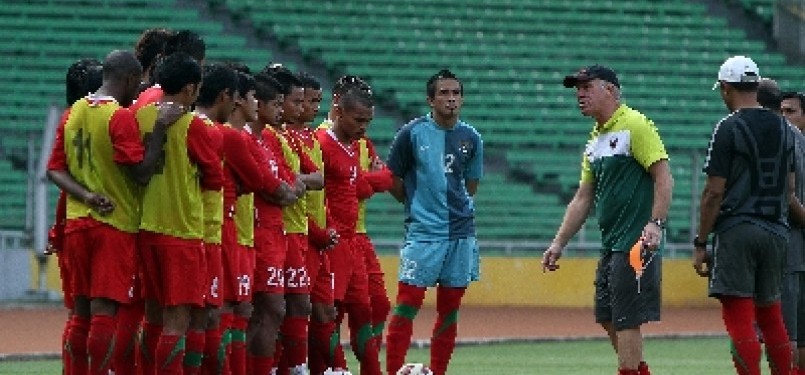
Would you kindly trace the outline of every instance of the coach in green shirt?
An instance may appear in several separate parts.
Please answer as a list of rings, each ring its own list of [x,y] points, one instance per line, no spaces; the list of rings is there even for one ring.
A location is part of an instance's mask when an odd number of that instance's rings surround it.
[[[660,257],[655,253],[664,241],[664,225],[670,203],[673,182],[670,172],[667,153],[654,124],[642,114],[620,102],[620,83],[614,71],[604,66],[593,65],[564,78],[564,87],[575,88],[579,108],[582,114],[593,118],[596,122],[584,152],[580,185],[566,212],[561,225],[549,248],[543,253],[543,269],[558,270],[557,262],[570,239],[581,227],[595,203],[602,239],[602,248],[595,281],[595,317],[609,335],[618,357],[619,374],[649,374],[648,366],[642,357],[642,337],[640,328],[643,323],[660,320]],[[630,266],[630,249],[639,241],[643,241],[641,247],[648,250],[639,254],[638,264]]]

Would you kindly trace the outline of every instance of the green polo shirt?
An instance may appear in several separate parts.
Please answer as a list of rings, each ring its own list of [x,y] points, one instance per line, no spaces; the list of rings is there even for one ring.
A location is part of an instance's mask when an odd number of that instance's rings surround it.
[[[603,250],[628,251],[639,238],[644,227],[650,218],[653,204],[654,184],[648,169],[654,163],[663,159],[668,159],[668,155],[653,122],[637,111],[622,104],[604,125],[594,127],[585,149],[582,162],[581,183],[594,183],[595,205],[602,237]]]

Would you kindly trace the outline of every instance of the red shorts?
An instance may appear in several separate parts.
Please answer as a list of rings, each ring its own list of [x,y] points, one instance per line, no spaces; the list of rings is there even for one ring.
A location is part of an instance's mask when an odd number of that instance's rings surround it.
[[[224,295],[223,290],[221,285],[223,277],[222,254],[222,247],[220,244],[204,243],[205,255],[205,261],[207,278],[206,279],[205,302],[207,306],[220,307],[223,305]]]
[[[359,249],[363,254],[366,266],[368,277],[368,287],[370,296],[387,296],[387,292],[384,280],[384,273],[382,269],[374,247],[368,235],[364,233],[360,233],[355,235],[355,247]]]
[[[366,271],[366,265],[363,257],[363,253],[356,245],[355,237],[349,238],[340,237],[338,244],[330,250],[330,263],[334,278],[334,300],[353,303],[369,303],[368,278]]]
[[[143,230],[140,234],[140,247],[143,264],[143,296],[147,299],[154,299],[163,306],[193,305],[200,308],[203,304],[207,273],[204,268],[204,248],[201,240],[187,240]]]
[[[63,294],[64,305],[68,310],[72,310],[74,307],[74,301],[70,277],[71,277],[69,268],[68,257],[66,253],[62,250],[56,254],[58,263],[61,282]]]
[[[333,276],[331,272],[330,265],[329,255],[328,251],[316,249],[310,245],[306,255],[307,270],[311,279],[310,292],[312,303],[319,303],[327,305],[332,305],[334,301],[333,298]]]
[[[285,289],[284,274],[285,260],[287,252],[287,243],[286,236],[282,228],[266,228],[256,227],[254,233],[254,242],[256,254],[256,262],[254,274],[254,292],[260,292],[272,294],[285,294]]]
[[[107,224],[102,224],[69,232],[65,236],[64,249],[69,271],[72,296],[83,296],[91,298],[107,298],[122,303],[128,303],[132,302],[133,280],[135,272],[137,239],[136,234],[123,232]]]
[[[235,225],[233,220],[225,217],[222,229],[222,279],[219,285],[223,292],[224,301],[237,301],[239,282],[240,278],[241,256],[242,251],[237,241],[237,234]]]
[[[238,244],[238,247],[240,264],[238,270],[238,275],[237,279],[238,283],[237,294],[237,302],[251,301],[254,285],[256,254],[254,247],[247,246]]]
[[[285,294],[310,294],[310,278],[307,268],[306,254],[308,251],[308,236],[300,233],[291,233],[286,234],[287,246],[287,252],[284,270]]]

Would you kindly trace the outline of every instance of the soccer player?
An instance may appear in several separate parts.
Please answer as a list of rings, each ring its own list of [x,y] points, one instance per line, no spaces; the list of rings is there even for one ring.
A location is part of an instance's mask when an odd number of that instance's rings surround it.
[[[206,54],[206,45],[203,39],[195,32],[188,30],[181,30],[169,36],[164,45],[164,56],[166,57],[177,52],[182,52],[188,54],[203,66]],[[160,86],[158,82],[141,91],[135,104],[132,109],[136,111],[139,107],[153,103],[159,100],[163,94]],[[151,72],[159,68],[162,59],[157,59]],[[156,42],[155,50],[160,43]]]
[[[64,304],[68,311],[68,315],[62,335],[62,353],[63,367],[65,375],[71,375],[71,354],[67,345],[67,340],[74,315],[74,303],[70,280],[71,276],[66,254],[62,253],[66,220],[66,202],[67,196],[65,192],[61,191],[57,202],[54,223],[48,234],[48,243],[44,254],[57,254],[60,276],[64,298]],[[88,58],[75,61],[68,69],[65,77],[66,101],[67,108],[64,112],[57,127],[61,128],[67,120],[72,104],[89,94],[96,91],[102,85],[102,66],[99,60]]]
[[[358,189],[359,207],[358,222],[356,228],[355,244],[364,256],[368,275],[372,322],[373,338],[378,341],[377,345],[381,347],[385,321],[390,310],[390,303],[384,283],[384,273],[381,267],[373,245],[367,233],[365,224],[366,200],[376,193],[386,191],[392,187],[386,183],[392,181],[386,174],[378,174],[379,179],[366,179],[367,184],[360,185]],[[364,135],[358,142],[358,150],[357,155],[362,172],[368,172],[373,169],[388,171],[378,156],[372,143],[368,136]],[[344,76],[337,81],[333,89],[332,105],[337,106],[340,97],[346,91],[353,87],[371,93],[371,87],[357,76]],[[326,121],[321,127],[328,127],[332,123]]]
[[[786,273],[784,274],[781,300],[783,316],[787,332],[794,349],[794,366],[797,372],[793,375],[805,375],[805,299],[802,295],[805,291],[805,234],[803,224],[789,220],[791,228],[787,251]],[[792,127],[795,140],[795,157],[796,173],[795,195],[801,203],[805,200],[805,134],[805,114],[803,110],[805,106],[805,94],[793,92],[785,92],[780,97],[780,111]]]
[[[338,243],[332,248],[330,255],[331,266],[334,277],[334,301],[338,311],[346,311],[349,317],[352,349],[359,361],[361,374],[380,374],[377,340],[372,340],[371,311],[369,304],[368,281],[363,254],[358,252],[355,242],[356,229],[358,218],[358,186],[366,183],[367,176],[375,172],[361,173],[357,155],[358,140],[363,137],[374,115],[374,107],[371,93],[358,89],[351,89],[344,94],[335,110],[334,122],[331,128],[317,130],[317,138],[321,146],[324,166],[326,204],[332,215],[333,226],[339,235]],[[339,367],[346,367],[346,364],[334,363]],[[336,321],[336,332],[340,323]]]
[[[205,290],[205,305],[200,308],[194,307],[191,311],[190,328],[186,336],[186,352],[184,364],[184,374],[198,374],[201,366],[205,349],[205,339],[207,330],[218,332],[218,321],[212,319],[212,312],[222,306],[224,298],[222,285],[223,279],[222,252],[222,230],[224,211],[224,190],[204,190],[202,193],[204,229],[204,267],[206,271]],[[227,122],[235,107],[235,96],[238,85],[238,79],[234,70],[221,64],[204,66],[203,80],[196,103],[196,111],[207,126],[207,130],[211,143],[211,148],[224,163],[224,135],[220,127]],[[219,340],[213,344],[216,348],[221,345]]]
[[[47,172],[48,177],[67,194],[64,249],[69,257],[75,316],[68,339],[73,356],[71,374],[107,374],[111,364],[110,359],[118,306],[129,302],[135,268],[136,235],[139,220],[138,183],[145,184],[153,173],[168,126],[181,113],[169,106],[155,114],[154,136],[144,148],[132,113],[123,107],[129,105],[134,97],[142,74],[142,68],[132,53],[125,51],[114,51],[105,58],[103,66],[103,83],[97,92],[75,102],[66,121],[58,130]]]
[[[727,108],[731,113],[716,124],[708,149],[708,155],[703,170],[707,176],[701,199],[700,223],[694,242],[693,267],[699,275],[711,277],[708,285],[709,295],[720,300],[724,323],[731,340],[734,365],[738,374],[760,375],[761,346],[753,325],[755,321],[762,333],[772,373],[789,374],[792,367],[792,351],[781,314],[780,295],[789,227],[789,216],[800,225],[805,223],[805,213],[794,194],[794,137],[785,120],[771,111],[759,107],[757,93],[760,74],[757,65],[746,56],[733,56],[720,66],[716,85]],[[707,239],[711,232],[715,234],[712,261],[706,259]]]
[[[602,251],[596,275],[595,320],[606,330],[617,353],[619,374],[649,374],[648,365],[643,361],[641,324],[660,319],[660,257],[656,251],[663,241],[665,221],[671,197],[672,179],[668,164],[668,156],[654,124],[639,112],[621,103],[620,86],[616,73],[608,67],[593,65],[563,79],[564,87],[576,89],[576,96],[581,114],[594,118],[595,124],[583,156],[580,185],[549,248],[543,253],[543,269],[554,270],[565,246],[583,224],[593,205],[596,205],[602,237]],[[654,257],[648,258],[639,285],[635,277],[635,270],[628,266],[629,251],[640,238]]]
[[[158,171],[144,189],[140,230],[140,249],[143,262],[143,293],[146,303],[145,335],[152,335],[162,327],[153,357],[159,374],[181,373],[185,354],[185,337],[190,321],[190,308],[203,306],[205,279],[203,237],[202,190],[220,191],[223,182],[221,160],[212,147],[207,125],[196,114],[186,113],[169,129]],[[153,114],[158,105],[174,102],[188,109],[197,98],[202,77],[201,67],[195,59],[181,51],[166,56],[157,72],[157,81],[163,93],[159,102],[141,107],[136,113],[142,136],[152,138]]]
[[[286,310],[286,315],[281,327],[281,348],[278,368],[288,367],[292,375],[306,373],[307,348],[308,340],[307,329],[310,312],[310,279],[307,268],[308,234],[307,199],[299,199],[293,204],[283,208],[283,221],[286,235],[287,247],[284,270]],[[304,190],[321,190],[323,186],[323,178],[319,169],[302,149],[300,143],[287,131],[287,127],[297,124],[302,111],[305,98],[304,88],[298,78],[286,68],[274,68],[271,76],[283,86],[285,97],[283,107],[281,124],[272,124],[263,131],[264,138],[275,153],[275,157],[284,159],[291,171],[306,185]]]
[[[432,112],[408,123],[396,135],[389,154],[388,165],[395,177],[391,192],[398,201],[404,202],[406,211],[406,241],[400,253],[400,269],[396,305],[389,322],[387,339],[387,373],[394,374],[404,364],[412,333],[412,323],[422,304],[427,288],[437,285],[437,317],[431,341],[430,369],[437,375],[445,374],[455,345],[458,312],[462,298],[470,282],[479,279],[479,254],[475,235],[473,198],[483,173],[483,145],[480,135],[473,127],[458,119],[463,100],[463,84],[450,70],[442,70],[430,78],[426,85],[427,100]]]
[[[305,183],[294,176],[282,158],[276,158],[275,149],[269,143],[264,130],[272,125],[282,124],[283,86],[271,77],[264,74],[258,74],[255,78],[256,87],[255,94],[258,105],[256,120],[246,128],[252,143],[259,145],[262,160],[266,163],[270,172],[293,187],[293,199],[278,200],[263,194],[255,194],[254,243],[256,258],[253,297],[254,310],[250,319],[247,332],[248,352],[251,356],[251,366],[255,374],[268,374],[274,367],[274,358],[278,331],[285,314],[285,297],[284,267],[287,248],[282,217],[282,207],[292,204],[305,193]]]
[[[332,364],[330,349],[334,349],[335,345],[331,345],[331,339],[335,325],[335,311],[333,303],[332,278],[327,250],[336,244],[338,239],[335,229],[327,226],[333,221],[328,220],[324,192],[320,190],[311,190],[306,192],[309,239],[309,249],[307,253],[306,266],[310,276],[311,316],[309,324],[308,361],[310,372],[314,374],[321,374]],[[289,137],[293,138],[307,156],[315,163],[319,170],[323,170],[321,147],[312,128],[312,124],[319,109],[322,96],[320,83],[312,76],[301,72],[298,76],[305,93],[303,108],[297,124],[287,124],[286,127]]]
[[[135,46],[135,54],[138,60],[141,64],[143,68],[143,78],[139,90],[141,92],[154,85],[154,69],[159,59],[163,57],[166,43],[172,37],[173,32],[164,28],[152,28],[144,30]]]

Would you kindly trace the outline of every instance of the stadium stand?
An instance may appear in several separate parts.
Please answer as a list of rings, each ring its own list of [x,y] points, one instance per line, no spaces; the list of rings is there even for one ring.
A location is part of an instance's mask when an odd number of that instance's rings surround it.
[[[483,131],[489,158],[504,162],[489,169],[477,198],[481,239],[549,241],[577,184],[580,153],[593,123],[578,113],[572,92],[559,84],[563,76],[592,63],[608,64],[620,74],[625,102],[654,119],[668,147],[676,183],[669,224],[671,241],[687,243],[690,237],[691,206],[701,185],[700,166],[713,124],[726,114],[720,99],[711,89],[716,68],[728,55],[747,54],[759,63],[762,75],[776,79],[784,89],[805,82],[805,69],[787,64],[783,56],[769,50],[764,43],[750,39],[743,30],[728,27],[726,19],[710,16],[704,3],[679,0],[570,1],[556,0],[470,0],[459,3],[443,0],[341,0],[303,1],[207,0],[211,7],[225,7],[235,20],[247,20],[259,35],[275,36],[280,45],[299,52],[307,61],[323,63],[334,78],[347,72],[367,78],[382,101],[396,103],[403,117],[412,118],[426,113],[424,82],[435,72],[447,66],[464,80],[466,94],[463,118]],[[41,129],[47,104],[62,102],[64,69],[78,57],[100,57],[113,48],[130,48],[142,30],[149,27],[197,30],[207,41],[209,60],[240,59],[257,69],[272,58],[266,50],[246,49],[246,37],[230,33],[223,25],[204,16],[204,12],[173,0],[68,0],[10,0],[0,8],[0,52],[8,58],[0,60],[0,78],[6,85],[2,95],[5,105],[0,110],[0,155],[19,154],[25,147],[24,132]],[[402,235],[401,205],[385,194],[369,202],[369,230],[373,238],[398,240]],[[391,118],[376,118],[369,132],[383,156],[398,126]],[[0,192],[0,209],[25,200],[17,188],[4,188]],[[755,7],[770,7],[771,0],[727,0]],[[19,217],[0,222],[0,227],[20,228],[23,220]],[[24,174],[3,173],[3,178],[18,178],[10,185],[25,186]],[[0,172],[12,167],[0,163]],[[591,229],[585,238],[596,239]]]
[[[611,66],[620,73],[625,102],[647,114],[657,124],[671,153],[672,165],[677,176],[669,227],[671,241],[688,242],[690,234],[691,198],[692,160],[701,160],[714,123],[726,114],[720,99],[712,90],[715,68],[729,55],[744,54],[753,57],[763,69],[762,74],[776,79],[784,87],[802,83],[805,73],[802,67],[787,66],[784,56],[768,51],[764,43],[749,39],[743,30],[728,27],[726,19],[708,16],[704,3],[685,1],[648,1],[471,0],[460,4],[445,0],[281,2],[266,3],[250,0],[224,0],[225,5],[242,17],[250,18],[256,26],[277,36],[282,43],[297,46],[308,58],[321,60],[334,71],[346,71],[368,77],[380,95],[391,96],[410,117],[424,112],[423,83],[430,73],[447,66],[464,79],[466,94],[463,118],[481,128],[488,148],[503,151],[512,171],[531,176],[537,191],[554,191],[555,203],[545,201],[518,222],[522,232],[510,233],[503,229],[511,226],[497,214],[487,223],[485,210],[496,212],[499,208],[479,203],[479,226],[492,238],[549,240],[560,220],[552,211],[563,208],[577,185],[580,151],[593,124],[579,115],[572,93],[560,86],[561,77],[593,62]],[[524,192],[512,201],[500,202],[505,210],[518,206],[528,207],[535,194]],[[479,191],[479,202],[485,189],[495,189],[501,177],[492,173]],[[539,219],[551,216],[552,225],[537,225]],[[757,0],[742,0],[747,3],[769,3]],[[372,205],[373,214],[383,207]]]

